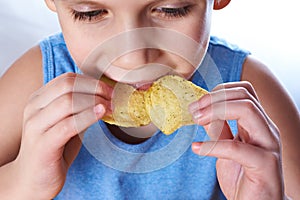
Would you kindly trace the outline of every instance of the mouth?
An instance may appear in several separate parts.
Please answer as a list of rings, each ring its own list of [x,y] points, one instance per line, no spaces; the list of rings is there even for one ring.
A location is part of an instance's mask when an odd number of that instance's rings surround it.
[[[119,81],[114,79],[107,76],[103,75],[100,80],[101,80],[112,87],[115,87],[116,84],[126,84],[131,86],[137,90],[141,91],[145,91],[149,89],[152,85],[155,80],[139,82],[135,82]]]
[[[102,75],[104,75],[116,82],[118,82],[128,84],[134,86],[135,88],[139,88],[143,85],[147,85],[150,84],[161,77],[167,75],[173,74],[175,73],[172,67],[158,63],[150,63],[140,66],[133,67],[133,69],[125,69],[121,67],[113,65],[109,65],[111,66],[104,72],[102,72]]]
[[[140,91],[146,91],[147,90],[152,86],[153,82],[144,82],[146,83],[141,83],[129,84],[132,86],[136,89]]]

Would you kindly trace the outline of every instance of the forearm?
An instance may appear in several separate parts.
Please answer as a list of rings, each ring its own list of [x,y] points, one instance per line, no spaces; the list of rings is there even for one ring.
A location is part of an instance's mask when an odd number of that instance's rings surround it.
[[[24,186],[21,181],[19,171],[16,166],[15,161],[6,164],[0,167],[0,199],[3,200],[9,200],[13,199],[17,200],[22,199],[33,199],[34,195],[35,194],[29,194],[29,190],[25,190],[29,186]]]
[[[26,196],[22,191],[18,182],[19,180],[17,171],[15,169],[14,162],[10,162],[10,163],[4,165],[0,167],[0,198],[1,200],[5,200],[16,199],[16,200],[21,199],[25,199],[26,197],[24,196]]]
[[[283,158],[283,169],[285,188],[285,192],[290,198],[291,199],[295,199],[300,196],[299,186],[300,184],[300,177],[299,164],[298,159],[293,156],[287,156]],[[296,150],[294,154],[298,154]]]

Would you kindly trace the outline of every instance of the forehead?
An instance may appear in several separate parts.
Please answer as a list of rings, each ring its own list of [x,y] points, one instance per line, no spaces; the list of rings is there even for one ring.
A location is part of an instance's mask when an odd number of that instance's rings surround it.
[[[193,3],[191,2],[195,3],[201,1],[207,1],[205,0],[59,0],[57,1],[62,1],[66,3],[79,4],[120,4],[125,5],[123,4],[128,4],[132,3],[136,5],[142,5],[152,3],[189,3],[187,2]]]

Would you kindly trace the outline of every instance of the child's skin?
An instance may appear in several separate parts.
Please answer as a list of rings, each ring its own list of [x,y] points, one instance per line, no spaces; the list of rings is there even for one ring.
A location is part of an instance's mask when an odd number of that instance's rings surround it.
[[[16,62],[0,80],[0,116],[1,120],[0,133],[0,199],[50,199],[56,196],[63,186],[68,168],[76,156],[81,145],[78,135],[110,111],[111,88],[104,83],[88,77],[69,73],[55,79],[43,87],[42,58],[38,46],[31,49]],[[204,154],[220,158],[217,164],[218,177],[222,190],[228,199],[284,199],[285,195],[296,198],[300,196],[298,188],[300,184],[299,157],[300,126],[298,112],[284,89],[262,63],[249,56],[244,63],[241,80],[250,82],[227,83],[215,88],[213,92],[191,105],[190,110],[198,124],[208,128],[229,119],[237,119],[239,127],[238,137],[232,140],[231,133],[224,129],[224,136],[228,139],[218,142],[213,150],[209,151],[211,143],[194,143],[192,147],[196,154]],[[118,33],[141,27],[159,27],[171,29],[185,34],[201,44],[207,44],[209,36],[209,25],[212,8],[220,9],[228,4],[230,0],[221,0],[218,4],[212,0],[164,0],[160,1],[150,0],[95,0],[91,1],[67,0],[45,0],[50,9],[57,12],[68,48],[77,65],[81,66],[84,60],[95,47],[109,37]],[[163,64],[174,67],[174,71],[187,77],[191,75],[193,67],[183,59],[169,53],[154,49],[143,49],[121,57],[112,64],[127,70],[133,70],[135,66],[163,60]],[[103,14],[84,21],[74,20],[71,13],[71,9],[82,12],[101,10]],[[161,8],[180,8],[190,6],[186,15],[181,17],[169,16],[161,12]],[[74,90],[74,82],[79,76],[82,85],[99,86],[96,92],[96,104],[84,100],[95,96],[94,87],[82,87]],[[85,102],[73,108],[72,99],[74,95]],[[225,104],[227,108],[224,116],[218,115],[217,109],[223,109]],[[113,127],[111,132],[118,137],[120,129]],[[73,117],[86,119],[75,125]],[[119,82],[116,74],[104,74]],[[121,138],[129,144],[133,138]]]

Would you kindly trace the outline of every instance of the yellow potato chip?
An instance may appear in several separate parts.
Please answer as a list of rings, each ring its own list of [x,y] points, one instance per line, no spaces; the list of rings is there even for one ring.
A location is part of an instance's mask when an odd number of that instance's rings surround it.
[[[135,121],[138,126],[143,126],[149,124],[151,121],[149,116],[147,112],[146,111],[146,106],[145,93],[146,92],[137,90],[133,92],[129,99],[129,114],[132,120]]]
[[[150,116],[151,120],[160,130],[166,134],[172,133],[179,128],[184,125],[189,125],[194,124],[192,117],[188,110],[188,105],[197,100],[207,93],[207,91],[178,76],[170,75],[162,78],[155,82],[148,92],[150,92],[150,96],[151,102],[147,110]],[[166,115],[163,118],[162,115]]]
[[[113,110],[112,115],[107,115],[102,118],[102,120],[108,123],[120,126],[127,127],[137,127],[146,125],[150,123],[150,118],[146,111],[145,100],[145,92],[136,90],[135,88],[129,85],[121,83],[110,83],[110,85],[114,85],[114,90],[113,94],[112,103]],[[101,79],[102,81],[107,82],[107,79]]]
[[[147,91],[148,95],[146,106],[146,109],[148,113],[153,124],[157,126],[161,131],[167,134],[171,133],[177,129],[181,126],[182,117],[180,103],[178,99],[174,93],[170,90],[167,88],[163,86],[158,82],[155,82],[152,87]]]
[[[139,91],[129,85],[119,83],[115,85],[114,93],[112,102],[113,106],[113,112],[112,116],[106,116],[102,119],[108,123],[126,127],[136,127],[146,125],[152,122],[155,125],[165,134],[170,134],[182,126],[189,125],[194,123],[191,115],[188,110],[189,104],[197,100],[207,93],[207,91],[180,77],[172,75],[168,75],[154,82],[152,86],[146,91]]]
[[[112,100],[112,110],[113,108],[112,116],[106,116],[102,119],[110,124],[114,124],[119,126],[128,127],[135,127],[140,126],[130,117],[129,104],[129,100],[131,96],[135,90],[132,86],[125,84],[119,84],[119,83],[115,85]]]

